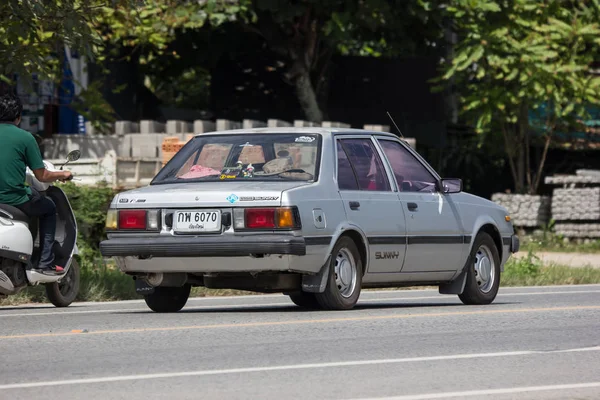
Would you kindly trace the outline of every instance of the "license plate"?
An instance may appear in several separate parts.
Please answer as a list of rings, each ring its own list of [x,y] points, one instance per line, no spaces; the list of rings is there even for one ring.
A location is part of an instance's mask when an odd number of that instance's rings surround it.
[[[221,232],[221,212],[217,210],[204,210],[202,211],[176,211],[173,220],[173,228],[175,232],[180,233],[213,232]]]

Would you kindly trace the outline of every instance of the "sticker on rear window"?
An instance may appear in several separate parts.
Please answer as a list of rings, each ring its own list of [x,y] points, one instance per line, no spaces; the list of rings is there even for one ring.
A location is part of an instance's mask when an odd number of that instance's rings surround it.
[[[315,139],[314,137],[304,136],[300,136],[295,139],[295,142],[306,143],[312,143]]]

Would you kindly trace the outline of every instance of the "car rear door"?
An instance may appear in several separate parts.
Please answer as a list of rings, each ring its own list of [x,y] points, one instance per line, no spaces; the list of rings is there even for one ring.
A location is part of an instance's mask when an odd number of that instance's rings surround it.
[[[367,236],[369,244],[369,264],[368,273],[383,273],[400,272],[404,261],[406,246],[406,230],[404,212],[396,194],[393,190],[393,182],[388,175],[374,141],[370,136],[349,136],[341,135],[336,137],[337,181],[339,191],[349,223],[358,226]]]
[[[450,195],[439,192],[436,186],[438,179],[404,144],[390,137],[380,136],[376,139],[382,150],[393,172],[395,179],[400,190],[397,195],[405,209],[407,225],[407,245],[406,256],[402,272],[425,272],[429,273],[455,271],[464,265],[464,250],[467,242],[459,216],[458,210]]]

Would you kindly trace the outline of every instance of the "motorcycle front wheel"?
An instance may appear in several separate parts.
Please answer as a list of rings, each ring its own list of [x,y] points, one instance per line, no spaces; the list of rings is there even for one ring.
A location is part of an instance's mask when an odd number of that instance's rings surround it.
[[[46,284],[46,293],[48,298],[53,305],[57,307],[67,307],[74,301],[78,294],[80,285],[80,268],[77,260],[73,258],[71,265],[66,275],[61,279],[60,283],[58,282]]]

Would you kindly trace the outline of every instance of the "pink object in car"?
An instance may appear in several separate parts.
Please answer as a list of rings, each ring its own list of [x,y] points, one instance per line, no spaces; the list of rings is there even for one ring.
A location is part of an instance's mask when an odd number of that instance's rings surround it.
[[[214,175],[219,175],[222,173],[217,170],[199,165],[193,165],[190,169],[186,174],[180,176],[179,178],[184,179],[190,179]]]

